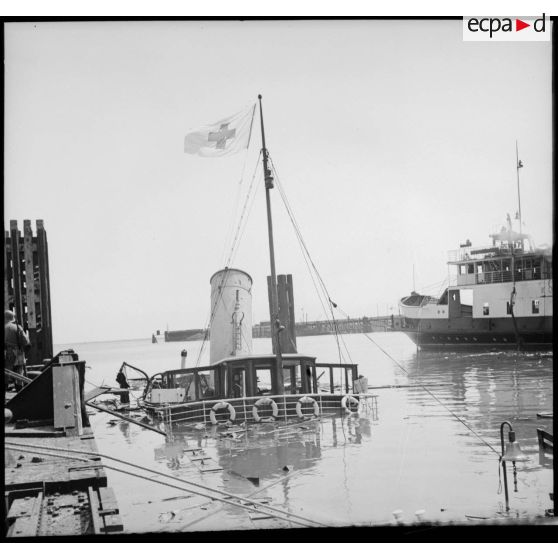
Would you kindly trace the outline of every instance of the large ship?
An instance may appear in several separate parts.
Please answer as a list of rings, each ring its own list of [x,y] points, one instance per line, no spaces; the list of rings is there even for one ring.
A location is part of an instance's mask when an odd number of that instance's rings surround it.
[[[462,346],[483,346],[489,348],[514,347],[522,349],[543,349],[552,347],[552,318],[553,314],[552,273],[552,253],[550,248],[536,248],[529,235],[513,230],[511,220],[508,215],[508,226],[503,226],[499,233],[491,234],[492,245],[474,248],[469,241],[449,253],[450,278],[448,287],[439,298],[413,292],[399,301],[403,330],[420,348],[446,348]]]

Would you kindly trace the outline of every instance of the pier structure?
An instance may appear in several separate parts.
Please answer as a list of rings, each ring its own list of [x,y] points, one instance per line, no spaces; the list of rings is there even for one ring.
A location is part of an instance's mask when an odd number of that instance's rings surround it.
[[[23,220],[23,236],[19,229],[17,220],[10,220],[10,231],[5,231],[4,254],[4,310],[11,310],[15,313],[17,322],[28,333],[31,345],[27,360],[30,365],[41,365],[43,360],[53,358],[53,347],[49,274],[48,242],[43,220],[39,219],[36,223],[36,234],[33,234],[30,220]]]
[[[61,536],[99,535],[121,532],[123,527],[114,493],[107,485],[107,476],[101,461],[85,407],[84,385],[85,365],[73,351],[64,351],[54,357],[33,380],[24,377],[26,387],[14,394],[9,394],[5,406],[5,454],[5,521],[4,530],[6,538]]]
[[[352,318],[336,321],[337,331],[342,334],[382,332],[396,332],[403,331],[401,315],[387,315],[383,316]],[[296,336],[302,336],[328,335],[336,333],[334,323],[326,320],[320,321],[314,321],[294,322],[290,317],[285,321],[287,325],[281,333],[285,347],[292,343],[291,352],[296,353]],[[186,341],[192,341],[202,339],[207,330],[199,329],[164,331],[165,342]],[[263,321],[252,326],[252,338],[269,338],[271,329],[269,321]],[[279,282],[278,289],[282,286]],[[283,320],[280,320],[283,325]]]
[[[301,336],[329,335],[337,332],[342,334],[399,331],[401,331],[401,318],[397,315],[389,315],[387,316],[352,318],[336,320],[335,324],[331,321],[307,321],[294,323],[294,336]],[[270,325],[269,321],[264,321],[253,326],[253,338],[270,337]]]

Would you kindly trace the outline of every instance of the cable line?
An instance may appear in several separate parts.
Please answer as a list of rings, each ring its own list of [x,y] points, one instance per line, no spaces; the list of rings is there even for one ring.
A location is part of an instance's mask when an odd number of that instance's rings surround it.
[[[213,495],[209,496],[192,489],[188,489],[188,491],[198,495],[246,509],[248,505],[253,506],[249,511],[258,511],[258,507],[266,510],[266,514],[270,511],[274,514],[283,514],[287,516],[289,521],[307,526],[311,525],[324,527],[326,525],[317,521],[261,503],[246,497],[235,495],[219,489],[206,486],[180,478],[121,459],[97,452],[77,450],[73,450],[66,448],[60,448],[49,446],[24,444],[10,441],[6,443],[6,446],[15,446],[8,449],[15,449],[18,451],[23,451],[27,449],[29,453],[40,453],[36,451],[39,450],[60,452],[63,457],[71,458],[73,457],[64,456],[64,452],[81,455],[91,455],[95,457],[109,459],[113,461],[137,468],[141,470],[161,476],[186,485],[204,490],[208,492],[245,502],[245,504],[241,504],[230,500]],[[103,464],[104,467],[135,476],[170,486],[177,489],[186,490],[155,479]],[[280,519],[285,519],[276,515],[274,516]],[[57,458],[61,455],[53,455]]]

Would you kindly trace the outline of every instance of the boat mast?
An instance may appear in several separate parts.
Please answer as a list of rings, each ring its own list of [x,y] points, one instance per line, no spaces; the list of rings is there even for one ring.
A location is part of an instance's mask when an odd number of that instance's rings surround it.
[[[272,174],[268,165],[268,154],[265,143],[265,138],[262,105],[262,96],[258,95],[260,111],[260,116],[262,140],[263,165],[265,185],[268,229],[271,275],[271,314],[270,319],[271,335],[275,335],[276,339],[275,347],[277,375],[277,383],[278,393],[284,393],[284,387],[282,371],[283,367],[280,340],[281,325],[279,319],[277,287],[272,222],[271,206],[270,201],[270,190],[274,187]]]
[[[518,158],[518,143],[516,139],[516,165],[517,181],[518,203],[519,226],[520,234],[522,234],[522,218],[521,209],[520,190],[519,169],[523,167],[522,161]],[[523,247],[523,239],[521,239],[521,243]]]

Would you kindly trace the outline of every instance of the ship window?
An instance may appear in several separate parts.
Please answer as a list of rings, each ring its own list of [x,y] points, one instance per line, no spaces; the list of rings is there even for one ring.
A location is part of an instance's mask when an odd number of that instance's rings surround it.
[[[486,301],[483,305],[483,315],[489,315],[489,303],[487,302]]]
[[[509,300],[508,302],[507,300],[506,304],[507,310],[507,314],[510,315],[511,315],[512,311],[512,306]]]
[[[189,401],[196,400],[195,391],[194,373],[178,373],[174,374],[173,381],[173,387],[182,388],[185,390],[185,394],[184,401]]]
[[[532,301],[532,313],[535,314],[539,314],[539,305],[540,301],[538,299]]]
[[[473,274],[474,272],[474,264],[468,264],[468,272],[469,274]]]
[[[234,398],[240,398],[245,397],[246,392],[245,375],[245,368],[236,368],[232,370],[231,377],[231,396]]]
[[[257,368],[256,371],[256,391],[257,395],[263,395],[270,394],[272,389],[271,376],[271,370],[268,368]]]
[[[215,398],[216,393],[215,388],[215,370],[210,370],[212,371],[198,372],[198,377],[200,398],[205,399],[211,399]]]

